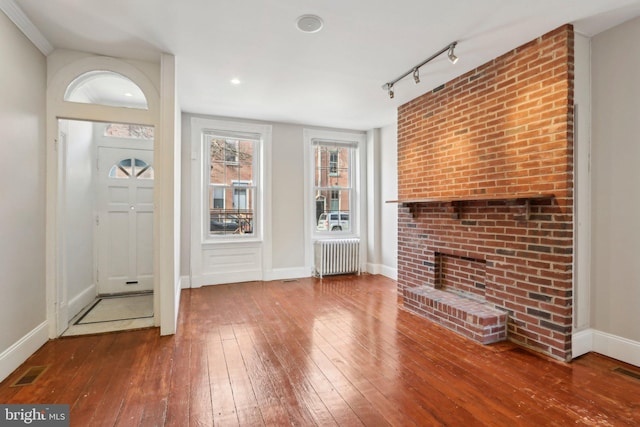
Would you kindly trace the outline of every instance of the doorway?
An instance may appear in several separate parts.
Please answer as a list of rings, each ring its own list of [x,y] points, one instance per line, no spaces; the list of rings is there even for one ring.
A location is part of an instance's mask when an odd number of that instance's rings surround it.
[[[130,310],[130,300],[114,297],[147,295],[153,311],[153,196],[155,172],[153,158],[153,127],[138,125],[69,120],[59,120],[59,140],[61,148],[61,176],[60,181],[62,254],[62,289],[64,297],[68,302],[66,319],[71,319],[68,323],[76,332],[89,333],[128,329],[133,327],[154,326],[153,312],[149,315],[148,304],[143,304],[139,316]],[[111,306],[106,319],[93,322],[85,321],[90,310]],[[128,321],[145,318],[144,323]],[[81,320],[84,326],[78,330]]]
[[[154,180],[153,151],[141,149],[98,147],[98,202],[97,239],[98,257],[97,274],[98,294],[105,295],[147,291],[153,291],[153,186]]]

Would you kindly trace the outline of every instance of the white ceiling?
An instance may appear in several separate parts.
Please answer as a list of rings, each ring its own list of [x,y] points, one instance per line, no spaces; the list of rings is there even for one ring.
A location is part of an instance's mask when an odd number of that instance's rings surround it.
[[[575,23],[578,31],[589,36],[640,15],[640,0],[251,0],[13,0],[55,48],[73,49],[111,56],[158,61],[160,52],[173,53],[177,61],[180,104],[186,112],[365,130],[394,123],[397,106],[565,23]],[[392,101],[381,87],[385,83],[396,78],[453,41],[458,41],[456,52],[460,60],[452,66],[443,55],[420,69],[421,83],[416,85],[410,76],[395,85],[395,97]],[[301,33],[295,26],[296,18],[304,14],[317,14],[325,21],[323,30],[314,34]],[[241,85],[231,85],[231,78],[241,79]]]

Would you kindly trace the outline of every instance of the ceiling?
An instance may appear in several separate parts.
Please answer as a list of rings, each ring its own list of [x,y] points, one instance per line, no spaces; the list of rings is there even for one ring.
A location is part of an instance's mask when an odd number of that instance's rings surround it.
[[[161,51],[175,54],[177,63],[179,99],[183,112],[362,130],[385,126],[394,122],[399,105],[565,23],[574,23],[577,31],[589,36],[640,15],[640,0],[348,0],[36,0],[13,0],[53,47],[71,49],[118,57],[158,61]],[[391,100],[381,86],[403,74],[453,41],[458,42],[455,52],[460,59],[454,66],[442,55],[420,69],[420,84],[415,84],[410,76],[395,84],[395,98]],[[324,20],[324,28],[318,33],[303,33],[296,28],[296,19],[303,14],[316,14]],[[240,79],[240,84],[231,84],[233,78]]]

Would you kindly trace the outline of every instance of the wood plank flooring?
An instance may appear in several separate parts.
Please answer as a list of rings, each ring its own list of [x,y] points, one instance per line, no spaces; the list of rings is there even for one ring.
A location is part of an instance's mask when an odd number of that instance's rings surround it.
[[[157,328],[51,340],[0,385],[0,403],[70,403],[72,426],[287,426],[388,426],[480,426],[640,425],[640,380],[613,371],[617,366],[639,373],[640,369],[596,354],[586,355],[568,364],[550,360],[509,343],[482,346],[405,311],[398,304],[395,282],[380,276],[361,275],[291,281],[259,282],[205,287],[182,292],[178,334],[162,338]],[[28,367],[37,365],[50,366],[34,385],[9,387]]]

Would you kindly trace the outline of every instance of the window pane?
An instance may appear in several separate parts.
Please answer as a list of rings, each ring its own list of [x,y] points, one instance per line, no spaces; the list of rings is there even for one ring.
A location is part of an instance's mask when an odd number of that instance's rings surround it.
[[[238,141],[238,145],[236,146],[238,151],[238,157],[237,155],[238,160],[242,165],[249,166],[253,166],[253,154],[255,141],[250,141],[242,140]]]
[[[329,171],[330,175],[337,175],[338,171],[338,151],[331,151],[329,157]]]
[[[213,137],[210,137],[210,149],[211,161],[212,163],[217,162],[225,163],[227,156],[227,144],[225,139]]]
[[[211,178],[210,183],[217,184],[231,185],[236,181],[253,181],[253,153],[256,142],[231,139],[212,138],[210,141],[210,156]]]
[[[108,174],[109,178],[124,179],[130,178],[139,179],[154,179],[154,171],[152,166],[140,159],[123,159],[111,167]]]
[[[208,135],[205,139],[210,151],[209,166],[209,208],[210,212],[209,225],[209,235],[253,234],[254,230],[256,190],[254,176],[254,159],[258,141],[238,138]]]
[[[316,216],[317,220],[316,231],[321,232],[341,232],[351,230],[350,205],[351,190],[347,190],[343,189],[339,190],[331,189],[317,189],[318,196],[316,198]]]
[[[210,219],[209,230],[211,235],[246,234],[253,234],[254,227],[255,203],[255,188],[248,186],[246,187],[234,187],[230,188],[216,187],[210,187],[209,192],[209,203]]]
[[[316,170],[314,175],[315,187],[350,187],[350,158],[352,149],[347,147],[335,147],[320,145],[314,146],[314,163]]]
[[[224,190],[225,189],[216,187],[211,191],[213,191],[213,195],[212,204],[213,209],[224,209],[225,205],[225,199]]]
[[[154,170],[152,166],[147,165],[147,166],[141,169],[137,172],[137,178],[142,179],[154,179]]]
[[[212,163],[210,166],[210,184],[224,185],[226,181],[225,175],[226,169],[224,163]]]
[[[129,124],[123,124],[111,123],[105,127],[104,136],[123,138],[143,139],[152,140],[154,137],[154,127],[150,126]]]
[[[225,140],[224,148],[225,152],[224,156],[225,158],[225,162],[232,163],[238,163],[238,140]]]
[[[131,159],[123,159],[115,166],[115,170],[113,166],[111,170],[115,171],[115,178],[127,178],[131,176],[133,169]],[[111,172],[110,175],[111,178]]]
[[[123,168],[119,165],[113,165],[110,170],[108,174],[109,178],[123,179],[129,178],[130,174],[127,170]]]
[[[147,110],[148,107],[146,98],[140,87],[128,78],[118,73],[107,71],[90,71],[79,76],[72,82],[68,86],[64,96],[64,100],[72,102],[141,109]]]

